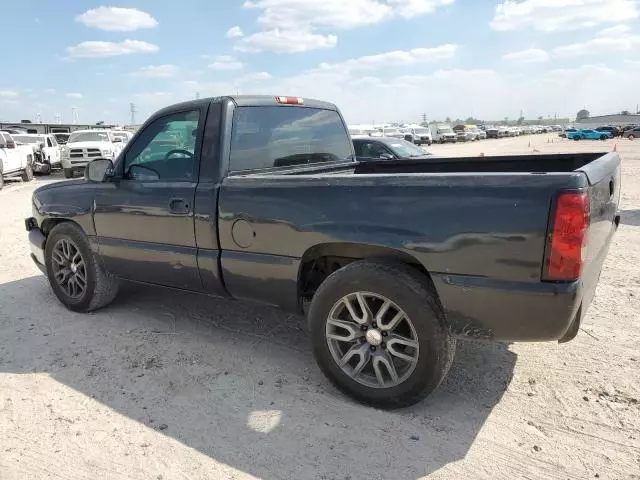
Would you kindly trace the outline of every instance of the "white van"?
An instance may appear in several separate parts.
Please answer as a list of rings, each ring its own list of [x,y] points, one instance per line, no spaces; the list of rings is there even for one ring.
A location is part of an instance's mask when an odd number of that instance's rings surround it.
[[[446,142],[457,143],[457,135],[453,130],[451,126],[442,124],[444,125],[438,125],[434,128],[435,132],[433,136],[433,141],[437,143],[448,143]]]
[[[417,145],[421,145],[426,144],[430,146],[433,142],[432,138],[432,134],[430,128],[418,125],[410,125],[402,130],[404,134],[404,139]]]

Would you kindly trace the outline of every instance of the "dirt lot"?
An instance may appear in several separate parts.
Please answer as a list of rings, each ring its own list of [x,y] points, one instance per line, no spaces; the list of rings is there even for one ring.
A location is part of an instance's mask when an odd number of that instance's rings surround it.
[[[595,300],[577,338],[569,344],[502,344],[460,341],[454,366],[443,386],[427,400],[411,408],[390,413],[359,406],[333,389],[317,368],[310,353],[304,320],[267,308],[127,284],[113,306],[89,315],[74,314],[62,307],[54,297],[46,281],[30,260],[22,219],[30,214],[30,193],[47,179],[9,185],[0,195],[0,479],[249,479],[456,479],[640,479],[640,142],[617,141],[623,163],[622,223],[610,251]],[[432,152],[444,155],[574,151],[610,151],[617,142],[570,142],[547,134],[462,145],[433,146]]]

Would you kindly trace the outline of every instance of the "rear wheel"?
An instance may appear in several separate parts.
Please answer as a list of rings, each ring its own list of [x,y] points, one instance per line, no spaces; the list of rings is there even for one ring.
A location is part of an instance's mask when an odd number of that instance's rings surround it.
[[[633,140],[635,139],[635,135],[631,134],[629,136],[628,134],[628,138],[629,140]]]
[[[45,246],[45,260],[47,275],[51,286],[58,299],[68,308],[74,311],[85,312],[91,311],[107,305],[114,299],[117,293],[118,285],[117,279],[103,270],[92,253],[87,237],[79,226],[70,222],[63,222],[52,229],[47,238]]]
[[[455,339],[450,335],[434,288],[423,274],[404,264],[364,260],[352,263],[330,275],[315,293],[309,312],[309,319],[314,353],[317,363],[332,383],[342,391],[359,401],[376,407],[393,408],[414,404],[436,389],[445,376],[451,364],[455,350]]]
[[[574,140],[577,141],[581,140],[581,137],[577,135],[575,137],[574,135]]]
[[[74,174],[74,170],[70,168],[64,168],[64,177],[68,179],[73,178]]]
[[[603,135],[600,136],[600,140],[604,140],[603,141],[607,139],[608,138],[609,138],[608,136],[603,134]]]

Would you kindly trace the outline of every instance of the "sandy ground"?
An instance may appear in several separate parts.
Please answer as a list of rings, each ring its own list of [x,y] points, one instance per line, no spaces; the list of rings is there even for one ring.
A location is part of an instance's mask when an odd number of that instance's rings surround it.
[[[304,320],[264,307],[130,285],[112,306],[88,316],[69,312],[56,301],[46,281],[30,260],[22,218],[29,215],[32,189],[50,179],[9,185],[0,195],[0,479],[299,479],[537,479],[640,479],[640,270],[640,142],[573,142],[546,135],[431,147],[434,153],[446,155],[573,151],[610,151],[616,143],[623,160],[622,222],[607,260],[596,296],[579,336],[570,344],[510,344],[460,342],[454,366],[442,387],[427,400],[411,408],[390,413],[357,405],[330,386],[312,360]]]

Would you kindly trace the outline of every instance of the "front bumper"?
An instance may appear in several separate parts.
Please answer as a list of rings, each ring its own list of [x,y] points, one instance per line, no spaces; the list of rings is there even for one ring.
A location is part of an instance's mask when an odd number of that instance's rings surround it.
[[[46,271],[44,255],[44,250],[46,238],[38,227],[36,219],[32,217],[25,219],[25,227],[28,232],[29,243],[31,252],[31,258],[39,269],[46,274]]]

